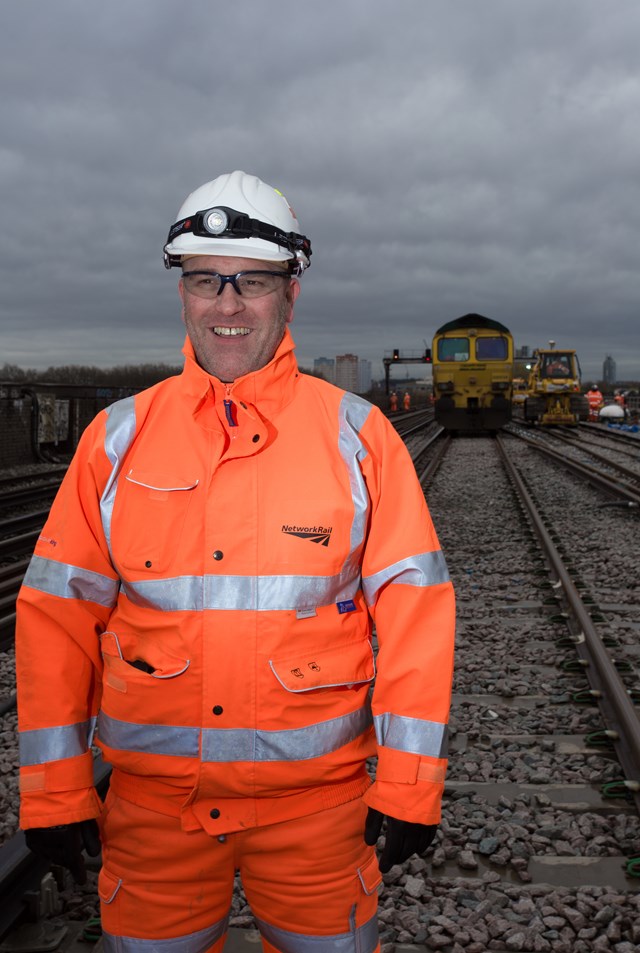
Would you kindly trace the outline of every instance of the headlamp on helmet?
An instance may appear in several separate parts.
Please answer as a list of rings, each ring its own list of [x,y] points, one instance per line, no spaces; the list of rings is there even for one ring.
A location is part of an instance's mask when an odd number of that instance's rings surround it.
[[[213,235],[219,235],[224,233],[227,228],[229,221],[227,214],[222,208],[213,208],[203,214],[203,224],[206,231]]]
[[[167,248],[178,236],[189,233],[199,237],[211,239],[237,240],[255,238],[272,243],[289,252],[292,257],[292,274],[299,276],[310,263],[311,249],[310,239],[296,232],[286,232],[272,225],[250,217],[244,213],[225,206],[218,206],[202,210],[177,222],[171,227],[164,249],[164,262],[167,269],[181,264],[181,255],[172,254]],[[209,254],[215,254],[213,247]]]

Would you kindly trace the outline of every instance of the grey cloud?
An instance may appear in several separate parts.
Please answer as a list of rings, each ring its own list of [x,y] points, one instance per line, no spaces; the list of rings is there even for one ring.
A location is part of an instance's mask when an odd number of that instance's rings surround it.
[[[154,359],[176,364],[183,335],[174,276],[163,272],[160,249],[185,194],[220,172],[242,167],[285,191],[314,247],[293,330],[302,362],[351,350],[377,363],[392,346],[419,349],[440,323],[472,310],[487,314],[512,327],[518,344],[542,345],[550,338],[578,349],[589,376],[598,376],[605,353],[615,356],[621,376],[640,376],[640,346],[636,329],[640,287],[637,264],[640,83],[637,70],[640,11],[635,0],[621,0],[605,9],[599,0],[487,0],[447,4],[433,0],[353,0],[319,5],[251,0],[238,4],[137,0],[88,5],[82,0],[0,5],[0,103],[1,292],[3,359],[26,367],[73,362],[106,365]]]

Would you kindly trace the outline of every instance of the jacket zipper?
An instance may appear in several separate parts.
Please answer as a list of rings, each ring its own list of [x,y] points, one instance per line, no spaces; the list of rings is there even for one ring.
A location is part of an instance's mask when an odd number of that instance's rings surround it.
[[[230,398],[230,393],[231,389],[228,383],[225,387],[226,398],[223,401],[227,422],[230,427],[237,427],[238,425],[236,414],[236,407],[234,403]]]

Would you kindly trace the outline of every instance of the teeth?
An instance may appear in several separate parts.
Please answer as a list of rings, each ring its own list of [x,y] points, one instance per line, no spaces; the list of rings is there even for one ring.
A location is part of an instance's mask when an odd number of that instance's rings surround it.
[[[242,336],[250,333],[251,329],[240,327],[214,327],[213,330],[215,334],[223,336]]]

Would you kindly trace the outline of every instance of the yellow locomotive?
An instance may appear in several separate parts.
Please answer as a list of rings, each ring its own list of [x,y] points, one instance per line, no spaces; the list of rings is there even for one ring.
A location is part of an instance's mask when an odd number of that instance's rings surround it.
[[[529,371],[527,397],[524,403],[524,418],[528,421],[546,426],[550,425],[575,426],[582,420],[587,420],[589,413],[589,405],[587,399],[581,392],[581,374],[578,359],[575,350],[555,350],[555,342],[551,341],[548,349],[535,349],[534,354],[534,362]]]
[[[435,419],[447,430],[478,431],[495,431],[512,419],[513,339],[509,330],[499,322],[477,314],[471,313],[444,324],[434,334],[432,349],[433,380]]]

